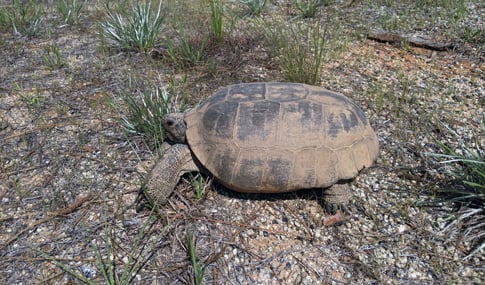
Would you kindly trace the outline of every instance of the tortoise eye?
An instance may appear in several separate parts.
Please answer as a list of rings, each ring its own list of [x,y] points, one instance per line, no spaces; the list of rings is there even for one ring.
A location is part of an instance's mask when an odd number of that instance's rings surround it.
[[[172,120],[167,120],[167,126],[168,126],[170,127],[174,125],[174,121]]]

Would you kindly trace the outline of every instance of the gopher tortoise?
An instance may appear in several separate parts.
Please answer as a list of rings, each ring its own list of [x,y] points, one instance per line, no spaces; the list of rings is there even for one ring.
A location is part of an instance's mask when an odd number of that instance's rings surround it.
[[[211,175],[217,182],[234,191],[252,193],[277,193],[316,188],[324,189],[324,202],[333,212],[345,206],[351,197],[348,182],[358,174],[361,169],[371,166],[378,154],[379,145],[377,136],[369,124],[363,111],[349,99],[342,95],[320,88],[303,84],[272,82],[268,83],[246,83],[229,86],[221,89],[196,108],[186,113],[175,113],[165,116],[163,123],[167,138],[174,143],[164,154],[148,176],[143,190],[146,198],[154,205],[164,205],[182,176],[186,172],[201,171]]]

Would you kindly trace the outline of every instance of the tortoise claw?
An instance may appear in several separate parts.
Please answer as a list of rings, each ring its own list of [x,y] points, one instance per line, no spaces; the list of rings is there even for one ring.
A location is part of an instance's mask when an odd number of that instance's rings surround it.
[[[333,215],[339,212],[341,212],[345,214],[347,214],[351,213],[351,208],[350,203],[332,203],[325,201],[324,200],[324,205],[325,211]]]
[[[336,184],[325,190],[324,195],[324,207],[327,212],[335,215],[338,211],[342,211],[344,213],[350,213],[350,207],[351,195],[350,188],[348,184]]]
[[[138,194],[135,200],[135,205],[136,213],[139,213],[149,206],[149,204],[144,193],[143,187],[141,187],[138,192]]]

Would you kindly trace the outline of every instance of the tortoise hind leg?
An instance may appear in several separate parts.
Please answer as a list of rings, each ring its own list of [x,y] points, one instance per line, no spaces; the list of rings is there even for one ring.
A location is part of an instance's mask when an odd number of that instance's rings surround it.
[[[347,183],[338,183],[324,190],[324,204],[325,208],[329,213],[334,214],[339,210],[346,212],[350,211],[349,210],[349,205],[352,195],[349,184]]]

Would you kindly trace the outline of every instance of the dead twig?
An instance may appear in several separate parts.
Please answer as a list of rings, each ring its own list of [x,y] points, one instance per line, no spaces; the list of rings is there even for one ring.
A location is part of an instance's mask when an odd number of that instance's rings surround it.
[[[398,32],[393,32],[385,31],[377,29],[371,29],[368,33],[367,38],[373,40],[381,42],[392,43],[397,43],[406,42],[413,46],[432,50],[443,51],[452,48],[452,45],[448,43],[444,43],[436,42],[426,38],[420,36],[410,35]]]
[[[65,208],[60,209],[56,211],[50,212],[47,213],[47,216],[35,222],[17,233],[3,244],[0,248],[0,251],[4,249],[20,237],[20,236],[29,231],[44,223],[49,221],[54,218],[61,216],[65,216],[75,211],[79,208],[85,203],[93,199],[92,195],[87,195],[89,196],[80,197],[69,206]]]

